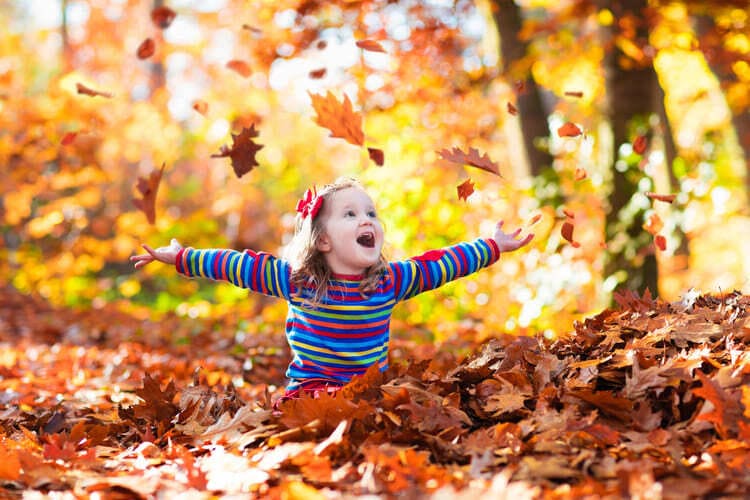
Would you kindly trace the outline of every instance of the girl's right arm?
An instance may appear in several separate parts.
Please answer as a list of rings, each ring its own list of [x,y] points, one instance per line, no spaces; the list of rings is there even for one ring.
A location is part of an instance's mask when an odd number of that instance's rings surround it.
[[[137,268],[155,260],[174,265],[177,271],[187,277],[200,277],[229,282],[239,287],[249,289],[269,296],[282,297],[289,300],[291,296],[290,285],[290,267],[288,263],[267,253],[248,250],[241,252],[225,249],[195,249],[188,247],[183,247],[173,239],[172,245],[153,250],[146,245],[142,246],[149,254],[131,257]]]

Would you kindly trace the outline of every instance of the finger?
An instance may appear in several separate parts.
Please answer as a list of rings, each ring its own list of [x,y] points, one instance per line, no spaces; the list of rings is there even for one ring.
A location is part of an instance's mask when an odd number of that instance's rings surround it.
[[[512,234],[511,232],[511,237],[514,238],[515,238],[521,233],[522,229],[521,228],[517,228]]]
[[[146,244],[143,244],[142,246],[151,256],[155,258],[156,256],[156,250],[153,249],[153,248]]]
[[[497,222],[496,227],[498,230],[501,229],[504,223],[504,220],[501,220]]]
[[[522,246],[524,246],[531,242],[532,238],[533,240],[534,234],[532,233],[528,235],[522,240]]]

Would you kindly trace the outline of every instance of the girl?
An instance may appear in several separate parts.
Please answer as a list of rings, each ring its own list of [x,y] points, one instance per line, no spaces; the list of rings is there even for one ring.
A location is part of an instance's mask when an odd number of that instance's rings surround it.
[[[290,381],[282,400],[298,396],[300,392],[335,391],[375,363],[384,372],[388,362],[389,326],[392,310],[396,303],[493,264],[502,253],[517,250],[530,242],[534,234],[518,239],[521,229],[506,235],[499,221],[492,238],[482,238],[437,250],[401,262],[387,262],[381,252],[385,235],[372,200],[359,183],[353,179],[341,178],[317,191],[308,189],[304,197],[298,202],[295,234],[284,260],[263,252],[183,248],[174,238],[169,246],[155,249],[143,244],[147,253],[130,257],[138,269],[154,261],[175,265],[178,272],[188,277],[200,277],[228,281],[237,286],[287,300],[289,306],[286,324],[286,334],[293,356],[286,374]]]

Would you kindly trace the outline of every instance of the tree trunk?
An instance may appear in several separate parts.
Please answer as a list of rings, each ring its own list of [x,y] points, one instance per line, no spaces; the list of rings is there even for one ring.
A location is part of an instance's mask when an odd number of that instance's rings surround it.
[[[643,293],[648,289],[654,297],[658,292],[658,269],[650,235],[643,230],[643,210],[632,205],[631,200],[638,191],[638,182],[643,175],[637,164],[627,164],[617,156],[621,145],[632,141],[637,122],[647,123],[648,118],[655,110],[655,104],[659,95],[656,73],[650,61],[645,63],[628,58],[614,42],[620,34],[617,23],[602,28],[605,45],[611,45],[605,56],[604,64],[608,103],[607,116],[612,127],[614,144],[612,174],[613,185],[609,200],[609,209],[606,216],[606,227],[609,249],[605,265],[605,277],[616,277],[618,286]],[[612,9],[615,20],[633,16],[636,27],[636,43],[648,43],[648,29],[642,12],[647,6],[647,0],[626,0],[615,4],[603,2],[602,8]]]
[[[509,75],[512,81],[519,80],[521,89],[517,94],[516,105],[518,112],[530,174],[535,177],[541,174],[545,168],[551,166],[553,159],[548,151],[538,146],[539,139],[546,140],[549,136],[549,127],[547,121],[547,116],[542,101],[540,89],[529,70],[517,75],[512,73],[514,66],[521,66],[520,62],[526,55],[528,44],[518,39],[522,24],[521,10],[513,0],[492,0],[493,17],[497,27],[500,39],[500,52],[505,73]]]

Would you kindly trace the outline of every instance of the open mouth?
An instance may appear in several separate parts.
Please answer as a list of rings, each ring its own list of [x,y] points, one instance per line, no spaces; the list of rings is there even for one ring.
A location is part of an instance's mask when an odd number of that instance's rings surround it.
[[[364,233],[357,238],[357,243],[365,247],[369,248],[373,248],[375,245],[375,238],[373,233],[369,232]]]

